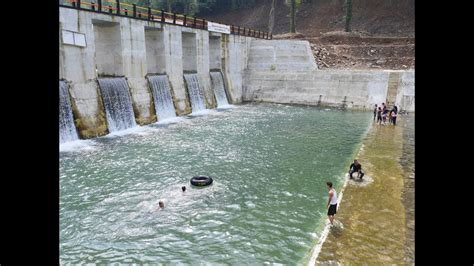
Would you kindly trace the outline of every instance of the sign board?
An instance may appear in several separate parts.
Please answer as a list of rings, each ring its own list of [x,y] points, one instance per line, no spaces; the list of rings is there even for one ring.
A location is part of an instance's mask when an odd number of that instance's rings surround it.
[[[208,31],[218,32],[221,33],[230,34],[230,26],[216,23],[212,22],[208,22]]]
[[[74,39],[73,32],[63,30],[62,33],[62,39],[64,44],[69,44],[74,45]]]
[[[86,43],[85,34],[81,33],[64,30],[62,32],[62,39],[64,44],[75,45],[75,46],[86,47]]]
[[[75,45],[83,47],[87,47],[86,46],[85,34],[79,33],[74,33],[74,41]]]

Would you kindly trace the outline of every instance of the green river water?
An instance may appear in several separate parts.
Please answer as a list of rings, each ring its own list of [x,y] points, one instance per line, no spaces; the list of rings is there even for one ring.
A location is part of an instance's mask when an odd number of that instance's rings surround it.
[[[176,123],[146,126],[128,135],[102,137],[90,141],[89,147],[70,152],[60,152],[60,263],[106,263],[225,264],[262,264],[266,263],[297,264],[304,263],[321,232],[326,218],[327,187],[324,182],[332,181],[338,191],[341,189],[348,167],[372,120],[372,113],[332,110],[313,107],[289,106],[274,104],[247,104],[223,111],[213,111],[204,116],[179,118]],[[192,188],[188,180],[194,175],[210,175],[214,180],[213,185],[203,188]],[[156,211],[159,199],[165,200],[165,209]],[[180,192],[183,185],[187,187],[186,193]]]

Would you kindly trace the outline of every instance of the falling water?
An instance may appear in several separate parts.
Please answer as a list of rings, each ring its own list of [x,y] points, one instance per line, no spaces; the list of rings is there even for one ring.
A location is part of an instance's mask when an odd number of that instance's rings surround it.
[[[167,75],[157,75],[155,76],[149,76],[148,79],[151,87],[155,105],[156,112],[159,120],[164,120],[164,119],[176,117],[176,114],[171,95]]]
[[[202,90],[199,85],[198,78],[197,74],[185,74],[184,77],[186,81],[189,95],[191,102],[192,108],[192,112],[196,112],[199,111],[206,109],[204,103],[204,96]]]
[[[105,107],[109,131],[113,132],[122,130],[136,126],[132,104],[128,89],[127,81],[123,78],[99,78],[98,80],[100,89]]]
[[[210,72],[211,79],[212,85],[215,95],[217,102],[217,106],[220,107],[225,106],[229,104],[227,98],[224,86],[223,77],[221,72]]]
[[[59,81],[60,105],[59,123],[60,129],[60,143],[76,140],[78,139],[78,135],[74,124],[74,120],[72,111],[71,104],[69,97],[68,86],[65,81]]]

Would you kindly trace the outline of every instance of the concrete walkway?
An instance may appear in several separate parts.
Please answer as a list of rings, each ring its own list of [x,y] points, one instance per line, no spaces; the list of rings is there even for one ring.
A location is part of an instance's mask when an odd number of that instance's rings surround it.
[[[316,260],[316,265],[413,265],[414,253],[414,241],[413,237],[414,229],[414,198],[413,183],[407,182],[414,179],[414,147],[413,116],[399,116],[398,126],[387,125],[383,126],[374,124],[364,141],[357,157],[361,163],[366,174],[363,182],[349,181],[345,190],[336,219],[344,226],[331,229]]]

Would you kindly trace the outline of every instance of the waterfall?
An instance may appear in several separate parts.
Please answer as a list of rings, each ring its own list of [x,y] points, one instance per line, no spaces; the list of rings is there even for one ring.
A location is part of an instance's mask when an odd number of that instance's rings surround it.
[[[78,136],[75,125],[69,96],[68,87],[67,83],[63,81],[59,81],[60,106],[59,120],[60,134],[60,143],[62,143],[79,139]]]
[[[108,124],[109,132],[113,132],[122,130],[136,126],[133,109],[127,82],[124,78],[99,78],[98,80],[101,93],[105,107],[107,120]]]
[[[198,78],[197,74],[185,74],[184,77],[186,81],[189,95],[191,103],[193,113],[199,111],[206,109],[205,106],[204,101],[204,97],[203,92],[199,85]]]
[[[148,76],[148,80],[151,88],[152,88],[152,93],[154,100],[156,113],[159,121],[169,118],[176,117],[176,113],[175,109],[171,95],[167,75],[156,75],[154,76]]]
[[[221,72],[210,72],[211,79],[212,85],[217,102],[217,106],[220,107],[229,105],[226,94],[224,84],[223,77]]]

